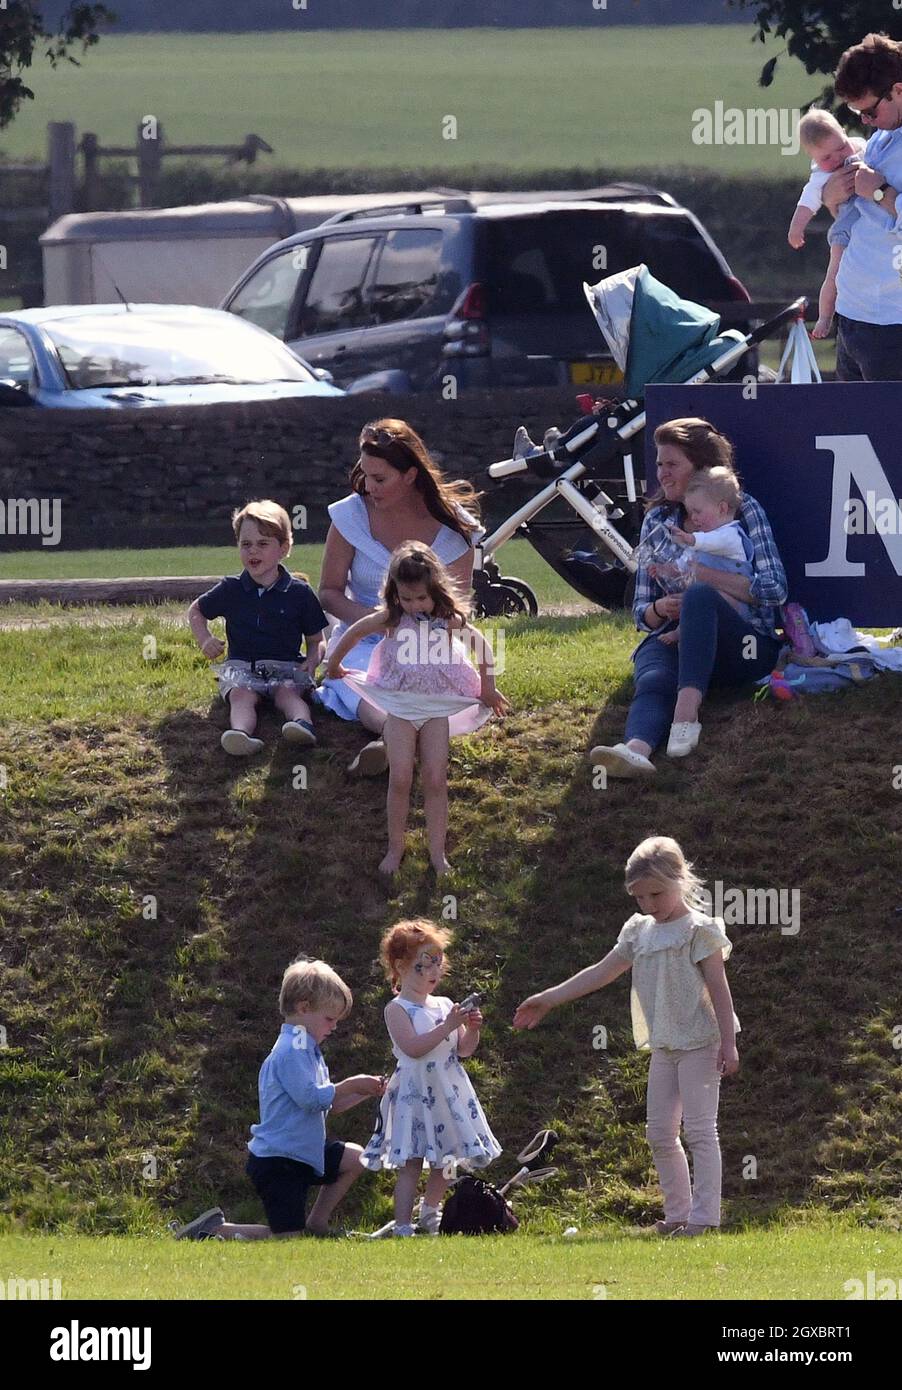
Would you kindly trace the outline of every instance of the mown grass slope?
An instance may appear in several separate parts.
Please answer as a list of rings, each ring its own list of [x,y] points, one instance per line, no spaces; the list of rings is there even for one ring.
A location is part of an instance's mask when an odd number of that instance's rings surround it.
[[[628,622],[602,614],[514,621],[506,627],[504,688],[516,712],[452,749],[450,856],[456,871],[440,888],[427,875],[421,816],[399,881],[388,888],[376,872],[384,831],[384,782],[349,782],[343,768],[360,741],[356,728],[321,716],[321,748],[302,758],[279,744],[273,719],[264,720],[265,754],[248,764],[226,759],[217,745],[224,714],[188,633],[152,610],[137,610],[113,626],[86,627],[64,617],[47,629],[0,631],[5,713],[0,752],[6,782],[0,801],[0,1049],[2,1211],[28,1226],[107,1232],[159,1230],[162,1216],[220,1200],[237,1216],[260,1217],[243,1172],[244,1142],[256,1112],[256,1072],[277,1031],[276,991],[284,964],[301,950],[330,959],[353,986],[357,1007],[327,1047],[333,1075],[386,1068],[391,1062],[381,1013],[388,994],[375,962],[380,931],[398,917],[426,912],[456,925],[449,992],[486,991],[486,1029],[471,1074],[510,1161],[534,1128],[551,1123],[561,1132],[560,1179],[520,1203],[535,1231],[606,1219],[642,1221],[660,1210],[643,1129],[645,1060],[631,1048],[627,981],[553,1016],[534,1034],[513,1034],[508,1021],[522,996],[600,957],[632,909],[621,882],[627,853],[648,833],[675,834],[707,878],[729,885],[800,890],[802,930],[790,937],[774,925],[734,926],[730,975],[742,1027],[742,1073],[724,1086],[722,1121],[728,1213],[739,1221],[814,1203],[897,1224],[902,1090],[898,1044],[902,999],[897,957],[902,905],[898,879],[902,802],[892,771],[901,761],[896,678],[886,677],[860,692],[779,707],[737,696],[709,702],[700,752],[682,764],[661,758],[654,783],[595,789],[584,750],[619,736],[629,697]],[[352,1194],[351,1217],[372,1224],[388,1212],[390,1183],[364,1177]],[[368,1106],[335,1119],[335,1133],[366,1142],[374,1115]]]

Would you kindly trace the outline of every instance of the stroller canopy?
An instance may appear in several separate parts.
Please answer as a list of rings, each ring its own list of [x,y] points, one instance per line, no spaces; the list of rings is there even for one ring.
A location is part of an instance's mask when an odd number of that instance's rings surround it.
[[[642,397],[648,383],[686,383],[698,372],[707,367],[724,351],[744,337],[733,329],[718,337],[720,317],[712,311],[680,297],[652,276],[645,264],[600,280],[595,286],[583,285],[589,305],[617,363],[624,375],[626,394],[631,397]]]

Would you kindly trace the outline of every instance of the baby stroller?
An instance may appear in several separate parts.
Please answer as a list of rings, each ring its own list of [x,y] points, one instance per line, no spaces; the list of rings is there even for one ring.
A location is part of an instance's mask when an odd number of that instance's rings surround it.
[[[475,613],[480,617],[538,614],[537,596],[524,581],[503,575],[495,559],[497,551],[516,534],[526,538],[553,569],[581,596],[603,607],[630,605],[637,565],[634,553],[642,523],[641,479],[637,486],[632,452],[643,458],[644,388],[651,383],[701,384],[726,375],[754,345],[775,334],[784,325],[804,317],[807,300],[802,297],[747,335],[732,329],[719,333],[720,318],[712,311],[679,297],[641,265],[584,288],[590,306],[624,377],[625,400],[605,403],[604,413],[583,414],[565,431],[549,429],[541,445],[533,442],[522,425],[515,434],[512,458],[490,465],[489,477],[497,482],[528,472],[543,482],[537,493],[475,547],[473,580]]]
[[[538,1132],[517,1156],[520,1167],[513,1177],[499,1189],[468,1169],[464,1161],[458,1165],[459,1176],[455,1179],[445,1199],[440,1226],[429,1234],[476,1234],[509,1233],[517,1229],[519,1224],[507,1199],[507,1194],[530,1183],[537,1183],[556,1174],[558,1170],[547,1163],[558,1141],[558,1134],[550,1128]],[[373,1240],[387,1238],[394,1234],[395,1222],[391,1221],[366,1238]]]
[[[458,1178],[445,1199],[439,1233],[446,1235],[504,1234],[516,1230],[519,1224],[506,1196],[521,1186],[542,1181],[556,1174],[558,1169],[546,1164],[559,1140],[555,1130],[546,1129],[538,1132],[517,1156],[520,1167],[513,1177],[499,1189],[473,1173],[465,1173]]]

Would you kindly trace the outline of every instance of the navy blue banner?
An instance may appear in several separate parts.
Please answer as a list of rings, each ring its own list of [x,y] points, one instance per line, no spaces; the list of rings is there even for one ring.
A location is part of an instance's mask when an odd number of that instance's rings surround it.
[[[732,440],[743,486],[766,510],[787,572],[790,599],[801,603],[815,621],[846,617],[859,627],[896,627],[902,619],[902,383],[827,383],[820,385],[763,385],[750,400],[751,385],[649,386],[647,393],[646,467],[649,489],[656,491],[654,428],[665,420],[687,416],[704,417]]]

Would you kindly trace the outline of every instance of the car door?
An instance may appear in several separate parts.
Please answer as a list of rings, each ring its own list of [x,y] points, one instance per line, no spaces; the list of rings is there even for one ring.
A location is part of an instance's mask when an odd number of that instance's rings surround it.
[[[416,391],[433,382],[440,363],[446,317],[453,301],[441,287],[443,232],[441,228],[417,227],[392,230],[382,239],[366,289],[365,300],[371,326],[364,327],[357,350],[363,374],[392,370],[402,371]]]
[[[227,310],[262,328],[284,341],[300,282],[306,272],[310,250],[307,245],[298,245],[272,256],[241,286],[227,303]]]
[[[314,366],[329,369],[338,385],[345,386],[361,373],[359,355],[361,331],[367,317],[364,295],[364,286],[379,237],[374,234],[350,233],[325,237],[312,245],[308,272],[295,305],[286,341],[291,350]]]
[[[0,380],[15,382],[16,386],[23,389],[31,396],[35,396],[39,386],[37,368],[32,350],[24,333],[8,325],[0,325]]]

